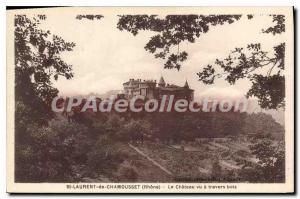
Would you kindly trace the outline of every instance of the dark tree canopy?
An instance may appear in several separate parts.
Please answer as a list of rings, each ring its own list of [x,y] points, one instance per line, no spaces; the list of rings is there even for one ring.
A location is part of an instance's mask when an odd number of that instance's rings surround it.
[[[72,66],[63,61],[61,57],[61,53],[72,50],[76,43],[64,41],[61,37],[51,34],[50,31],[45,31],[39,28],[40,21],[46,19],[46,15],[40,15],[36,18],[31,19],[23,15],[16,15],[15,19],[15,85],[16,101],[20,101],[32,108],[40,111],[42,116],[48,113],[42,111],[44,107],[49,106],[53,98],[58,94],[58,90],[52,86],[52,79],[57,80],[60,75],[68,79],[73,78]]]
[[[283,72],[285,66],[284,62],[285,56],[285,43],[281,43],[274,46],[272,52],[267,52],[262,49],[262,44],[258,43],[251,43],[245,48],[236,48],[229,54],[227,58],[221,60],[216,58],[214,65],[209,64],[196,74],[199,76],[199,80],[206,84],[213,84],[216,78],[222,78],[232,85],[236,83],[237,80],[247,78],[251,81],[252,85],[245,97],[257,97],[260,107],[267,109],[276,109],[284,107],[285,89],[285,78]],[[271,15],[275,24],[275,25],[262,30],[262,33],[272,33],[273,35],[280,34],[285,31],[285,19],[283,15]],[[261,72],[262,67],[266,72]]]
[[[73,77],[72,66],[63,61],[61,54],[64,52],[71,51],[75,45],[73,42],[66,42],[60,37],[52,34],[48,31],[42,30],[39,26],[42,20],[46,19],[46,15],[38,15],[37,18],[29,18],[24,15],[16,15],[14,27],[15,63],[15,161],[15,171],[16,175],[15,180],[19,182],[24,181],[36,182],[48,180],[53,181],[57,181],[68,178],[71,171],[70,166],[70,159],[64,153],[70,155],[70,151],[74,151],[73,143],[67,143],[73,139],[73,135],[66,133],[63,137],[61,132],[68,132],[61,128],[66,124],[49,126],[49,120],[54,116],[51,111],[50,106],[52,99],[58,94],[58,90],[53,87],[52,80],[57,80],[59,76],[69,79]],[[81,131],[82,129],[75,126],[75,130]],[[75,132],[73,126],[69,125],[72,128],[71,133]]]
[[[77,14],[76,19],[80,20],[84,19],[93,20],[99,20],[103,18],[105,16],[101,15],[78,15]]]
[[[269,135],[263,134],[265,135],[258,134],[253,137],[249,146],[252,155],[254,155],[257,160],[256,164],[251,163],[246,161],[243,165],[243,169],[240,174],[242,179],[246,179],[251,182],[262,182],[266,183],[283,182],[285,181],[285,162],[284,141],[277,141],[275,145],[273,140]]]
[[[197,73],[199,80],[205,84],[213,84],[216,78],[223,78],[232,85],[239,79],[248,78],[252,83],[252,88],[247,92],[246,97],[254,96],[258,98],[260,106],[267,109],[276,109],[284,106],[285,90],[285,79],[283,74],[284,66],[285,43],[275,44],[273,52],[268,52],[263,50],[260,43],[251,43],[245,48],[239,47],[232,51],[228,57],[222,60],[216,59],[215,64],[209,64],[201,69],[201,71]],[[141,31],[151,31],[158,34],[151,37],[145,48],[149,52],[153,54],[157,58],[165,60],[164,68],[171,69],[175,68],[180,70],[183,61],[187,59],[188,53],[185,51],[180,51],[179,44],[185,41],[192,43],[203,34],[207,33],[211,26],[222,25],[226,23],[230,24],[240,19],[242,15],[169,15],[163,18],[153,15],[121,15],[117,26],[121,31],[125,30],[131,33],[135,36]],[[269,15],[273,20],[274,25],[260,31],[263,33],[270,33],[274,35],[285,32],[285,15]],[[269,67],[267,74],[262,74],[257,71],[262,68]],[[247,19],[252,20],[255,16],[251,14],[247,14]]]
[[[272,33],[274,35],[279,34],[283,32],[285,32],[285,16],[283,15],[269,15],[272,16],[273,20],[273,22],[276,24],[273,26],[269,27],[265,30],[263,29],[262,31],[265,33]]]
[[[170,69],[175,68],[179,70],[183,61],[187,60],[188,53],[184,51],[180,52],[179,45],[180,43],[186,41],[193,43],[195,42],[195,39],[208,32],[211,26],[222,25],[226,23],[230,24],[233,23],[241,18],[241,15],[169,15],[164,18],[161,18],[156,15],[121,15],[119,21],[117,25],[118,29],[127,31],[131,33],[135,36],[141,31],[145,30],[150,31],[157,33],[156,35],[152,36],[148,43],[146,44],[145,49],[149,52],[153,54],[156,58],[160,58],[166,60],[164,67]],[[172,48],[175,47],[177,52],[172,52]]]
[[[284,106],[285,88],[285,78],[283,74],[284,66],[284,60],[285,44],[282,43],[274,47],[274,51],[271,56],[265,51],[261,50],[261,44],[249,44],[246,49],[242,48],[237,48],[230,53],[228,57],[222,60],[216,59],[214,66],[210,65],[210,64],[203,68],[201,72],[197,73],[199,80],[206,84],[213,84],[216,78],[222,78],[232,85],[236,83],[237,80],[247,78],[252,82],[252,86],[245,96],[249,97],[253,96],[258,98],[260,106],[263,108],[275,109]],[[262,74],[259,70],[268,67],[266,74]],[[218,73],[217,74],[216,70],[223,71]]]

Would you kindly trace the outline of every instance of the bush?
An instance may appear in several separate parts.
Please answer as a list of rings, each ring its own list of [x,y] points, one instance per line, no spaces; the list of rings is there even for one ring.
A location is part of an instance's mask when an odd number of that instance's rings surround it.
[[[138,176],[138,175],[135,169],[134,168],[127,165],[128,166],[121,165],[119,169],[118,170],[117,175],[118,181],[127,182],[133,182],[137,180]]]
[[[144,141],[144,138],[148,136],[146,135],[149,135],[151,130],[151,126],[150,123],[144,120],[132,120],[126,124],[121,128],[119,130],[116,134],[115,136],[118,140],[123,141],[129,141],[133,140],[138,141]]]
[[[106,135],[101,135],[95,143],[94,145],[88,154],[87,166],[88,174],[86,175],[112,175],[112,173],[116,172],[116,171],[118,167],[123,161],[127,156],[124,152],[120,150],[122,146],[118,143],[112,140]]]
[[[26,132],[29,137],[30,135],[30,142],[24,143],[16,148],[15,160],[16,174],[16,182],[59,182],[74,181],[73,176],[73,169],[71,166],[75,164],[76,158],[84,156],[87,149],[86,133],[87,129],[82,125],[66,122],[68,121],[51,120],[48,126],[28,125]]]

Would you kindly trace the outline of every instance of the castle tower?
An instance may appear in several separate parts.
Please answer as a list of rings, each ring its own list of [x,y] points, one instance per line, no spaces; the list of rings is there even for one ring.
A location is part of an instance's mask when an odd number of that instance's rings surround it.
[[[189,88],[189,86],[187,80],[186,81],[184,85],[184,88]]]
[[[161,75],[161,77],[158,84],[159,87],[165,87],[165,85],[166,85],[163,77]]]
[[[130,79],[129,81],[129,85],[127,87],[127,95],[128,97],[132,97],[133,93],[132,93],[134,86],[133,84],[134,82],[133,83],[134,79]]]

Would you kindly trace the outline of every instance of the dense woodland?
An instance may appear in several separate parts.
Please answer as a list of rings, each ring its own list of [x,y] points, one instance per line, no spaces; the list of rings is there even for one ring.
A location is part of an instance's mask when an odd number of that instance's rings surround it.
[[[132,154],[123,149],[129,143],[138,143],[181,144],[185,142],[194,141],[198,138],[222,138],[226,137],[238,141],[241,136],[252,140],[250,147],[252,154],[262,162],[258,165],[254,165],[252,169],[247,169],[248,172],[263,172],[263,169],[273,171],[281,170],[279,179],[268,179],[274,175],[257,174],[253,181],[267,181],[282,180],[284,173],[284,162],[278,163],[284,160],[283,145],[276,152],[277,147],[272,144],[274,140],[277,141],[283,139],[284,133],[283,127],[279,124],[269,115],[262,113],[251,114],[243,113],[143,113],[139,114],[99,113],[78,113],[72,123],[61,115],[57,115],[49,121],[48,125],[40,126],[35,123],[27,123],[25,128],[20,131],[16,131],[16,156],[16,181],[33,182],[49,181],[53,182],[78,181],[83,180],[79,177],[103,175],[116,180],[120,178],[131,182],[131,177],[122,176],[127,174],[127,170],[120,176],[114,176]],[[135,169],[126,168],[135,175],[140,171]],[[269,162],[269,166],[265,168],[270,158],[276,159],[275,163]],[[245,175],[254,176],[246,173]]]

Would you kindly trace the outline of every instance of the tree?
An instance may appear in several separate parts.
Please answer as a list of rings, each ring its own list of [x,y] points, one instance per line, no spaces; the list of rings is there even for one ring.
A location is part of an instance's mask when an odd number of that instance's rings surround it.
[[[95,177],[97,177],[93,175],[106,175],[110,176],[117,171],[119,164],[121,164],[127,156],[126,155],[121,149],[121,145],[115,140],[111,139],[110,136],[106,135],[99,135],[91,150],[87,153],[88,158],[87,163],[87,175],[91,175],[89,176]]]
[[[243,132],[240,131],[242,130],[245,124],[246,113],[232,112],[228,112],[224,113],[220,112],[214,112],[216,113],[212,113],[212,124],[210,129],[210,133],[212,137],[217,137],[232,136],[234,137],[239,135]]]
[[[99,20],[103,18],[105,16],[101,15],[78,15],[77,14],[76,19],[80,20],[84,19],[93,20]]]
[[[285,43],[281,43],[274,46],[271,53],[263,50],[261,43],[251,43],[245,48],[236,48],[230,53],[228,57],[222,60],[216,59],[214,66],[209,64],[196,74],[199,76],[199,80],[206,84],[213,84],[216,78],[223,78],[232,85],[236,83],[237,80],[247,78],[252,82],[252,86],[246,95],[247,98],[253,96],[258,98],[259,105],[263,108],[270,109],[276,109],[284,107],[285,89],[285,79],[283,70],[285,66],[284,62],[285,54]],[[275,23],[275,25],[262,30],[262,33],[271,33],[275,35],[285,32],[285,15],[270,15]],[[263,68],[268,68],[265,73],[259,72]],[[222,72],[215,72],[220,71]]]
[[[273,117],[272,116],[265,113],[257,113],[247,114],[247,115],[244,121],[245,121],[244,126],[241,127],[242,131],[247,134],[257,134],[266,135],[271,134],[269,135],[273,138],[282,139],[284,136],[284,127],[275,121]]]
[[[118,22],[117,27],[120,31],[125,30],[131,33],[135,36],[140,32],[138,31],[146,30],[158,33],[151,38],[145,47],[147,51],[155,55],[155,58],[167,59],[163,67],[170,69],[175,68],[179,71],[181,67],[181,63],[187,59],[188,53],[184,51],[180,52],[179,46],[181,42],[187,41],[192,43],[203,34],[207,33],[212,25],[213,26],[222,25],[226,23],[230,24],[240,19],[242,15],[167,15],[166,17],[162,18],[156,15],[121,15]]]
[[[143,141],[145,136],[150,134],[151,126],[151,125],[148,121],[144,120],[132,120],[130,121],[129,121],[125,124],[119,130],[115,135],[117,139],[124,141],[132,141],[130,140],[139,141]]]
[[[232,51],[228,57],[223,60],[217,59],[214,65],[209,64],[201,69],[201,71],[197,73],[199,80],[205,84],[213,84],[216,78],[223,78],[232,85],[239,79],[248,78],[252,83],[251,89],[247,92],[246,97],[254,96],[258,98],[260,107],[268,109],[275,109],[284,107],[285,89],[285,80],[283,72],[284,66],[285,43],[282,43],[274,45],[274,52],[270,54],[262,49],[260,43],[253,43],[248,45],[246,49],[239,47]],[[222,25],[226,23],[230,24],[240,19],[243,15],[169,15],[164,18],[160,18],[155,15],[121,15],[117,27],[121,30],[127,30],[135,36],[141,31],[152,31],[159,34],[153,35],[145,47],[146,50],[155,55],[156,58],[167,59],[164,65],[164,68],[172,69],[173,68],[180,70],[182,62],[187,59],[188,53],[184,51],[180,52],[179,45],[185,41],[194,43],[195,39],[208,32],[211,26]],[[285,15],[270,15],[275,25],[262,30],[262,33],[277,35],[285,32]],[[259,73],[259,69],[268,67],[268,72],[264,74]],[[248,20],[254,19],[254,15],[248,14],[246,16]]]
[[[199,80],[206,84],[213,84],[216,78],[223,78],[232,85],[236,83],[237,80],[247,78],[252,82],[252,86],[245,97],[249,97],[253,96],[258,98],[259,105],[263,108],[272,109],[280,108],[284,106],[285,88],[285,78],[283,74],[284,66],[284,62],[285,44],[282,43],[274,47],[274,52],[271,57],[267,52],[262,50],[260,42],[255,44],[249,44],[246,49],[242,48],[237,48],[231,52],[229,56],[223,60],[216,59],[214,67],[210,64],[203,68],[201,72],[197,73]],[[269,67],[266,74],[260,74],[259,69]],[[277,70],[274,75],[274,69],[277,68]],[[216,73],[217,70],[222,72]]]
[[[136,168],[127,162],[123,162],[125,163],[120,164],[116,176],[117,174],[117,179],[120,183],[120,181],[127,182],[134,182],[136,181],[138,177],[138,173]]]
[[[242,179],[248,180],[252,182],[277,183],[275,182],[284,182],[285,178],[285,162],[284,141],[280,140],[276,142],[268,135],[263,134],[263,135],[259,134],[254,137],[249,147],[253,156],[258,160],[257,163],[253,163],[245,162],[242,170],[241,175]]]
[[[50,31],[45,31],[39,28],[41,21],[46,19],[46,15],[40,15],[36,18],[31,19],[24,15],[15,15],[15,32],[14,30],[15,37],[15,88],[16,102],[21,101],[32,110],[32,113],[37,113],[31,115],[31,118],[36,121],[40,121],[45,122],[45,119],[49,118],[50,114],[49,110],[52,99],[58,94],[58,90],[52,86],[51,79],[57,80],[60,75],[68,79],[73,78],[72,66],[64,62],[60,56],[62,52],[71,51],[75,47],[75,43],[64,41],[61,37],[51,34]]]
[[[15,147],[15,173],[16,181],[28,182],[53,181],[60,181],[69,179],[72,169],[70,169],[71,161],[68,157],[70,155],[75,131],[83,128],[76,127],[69,135],[63,134],[70,131],[63,131],[54,124],[49,124],[49,119],[53,117],[50,107],[52,99],[58,94],[58,90],[52,86],[52,79],[57,80],[59,76],[69,79],[73,77],[72,66],[64,62],[61,57],[61,53],[71,51],[75,45],[73,42],[66,42],[60,37],[52,34],[39,28],[39,24],[46,19],[46,15],[39,15],[31,19],[24,15],[15,15],[14,39],[15,51]],[[74,128],[72,126],[68,126],[66,130]]]
[[[74,165],[76,165],[76,161],[82,161],[88,149],[87,128],[82,125],[74,123],[69,123],[65,120],[51,120],[48,126],[42,126],[35,124],[31,124],[27,125],[23,132],[26,132],[28,142],[25,144],[20,144],[16,145],[15,173],[16,181],[19,182],[71,182],[78,179],[75,178]]]
[[[220,181],[222,178],[222,167],[221,167],[217,156],[214,161],[213,159],[212,167],[211,176],[214,181]]]

